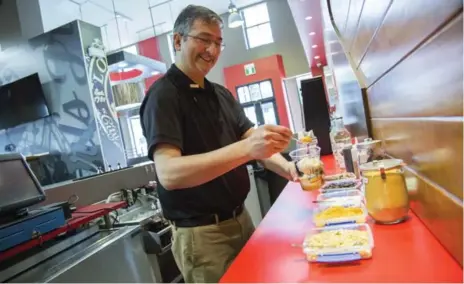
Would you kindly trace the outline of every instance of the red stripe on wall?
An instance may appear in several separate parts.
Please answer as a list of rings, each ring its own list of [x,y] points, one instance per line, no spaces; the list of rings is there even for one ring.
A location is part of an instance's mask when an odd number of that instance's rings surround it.
[[[239,86],[261,81],[271,79],[272,81],[277,108],[278,117],[281,125],[289,127],[289,122],[285,100],[284,95],[283,80],[286,76],[283,61],[281,55],[273,55],[273,56],[262,58],[252,61],[227,67],[223,69],[226,88],[227,86],[237,100],[236,87]],[[244,65],[248,64],[253,62],[257,73],[249,76],[245,75]]]
[[[162,61],[162,59],[159,46],[158,38],[157,37],[154,37],[141,41],[137,44],[139,54],[159,61]],[[162,74],[159,74],[145,79],[145,90],[149,90],[148,89],[155,81],[161,77],[162,77]]]

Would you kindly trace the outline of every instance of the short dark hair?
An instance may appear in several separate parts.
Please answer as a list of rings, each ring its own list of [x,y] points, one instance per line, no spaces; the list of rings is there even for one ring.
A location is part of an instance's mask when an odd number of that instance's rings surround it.
[[[205,7],[196,5],[189,5],[181,11],[176,20],[173,29],[173,33],[178,33],[182,35],[185,35],[189,33],[192,27],[195,20],[200,20],[208,24],[215,23],[213,22],[219,23],[222,27],[223,21],[219,15],[213,11]]]
[[[196,20],[200,20],[208,24],[214,23],[218,23],[222,29],[223,22],[222,18],[218,14],[211,10],[205,7],[196,5],[189,5],[182,10],[176,19],[174,25],[173,30],[173,34],[178,33],[183,36],[187,35],[190,31],[195,21]],[[172,42],[173,46],[175,52],[174,42]]]

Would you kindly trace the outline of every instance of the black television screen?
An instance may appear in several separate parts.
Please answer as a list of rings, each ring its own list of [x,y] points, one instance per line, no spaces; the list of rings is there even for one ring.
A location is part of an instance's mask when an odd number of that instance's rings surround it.
[[[0,87],[0,129],[6,129],[28,122],[34,121],[50,115],[38,74],[36,73]]]

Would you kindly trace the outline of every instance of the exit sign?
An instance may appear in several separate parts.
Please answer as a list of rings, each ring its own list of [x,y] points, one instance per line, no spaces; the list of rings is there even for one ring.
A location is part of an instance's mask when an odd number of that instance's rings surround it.
[[[256,74],[256,71],[254,63],[252,63],[244,65],[245,75],[247,76],[251,75]]]

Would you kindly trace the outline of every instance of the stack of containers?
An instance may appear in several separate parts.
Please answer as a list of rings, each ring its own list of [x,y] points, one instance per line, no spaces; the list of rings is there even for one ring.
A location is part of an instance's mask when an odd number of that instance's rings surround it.
[[[344,262],[370,258],[372,255],[372,250],[374,246],[374,241],[370,227],[366,223],[368,214],[365,205],[365,201],[363,189],[361,181],[356,179],[355,175],[348,173],[325,177],[326,183],[320,188],[320,192],[315,202],[316,206],[313,216],[313,221],[314,227],[304,240],[303,248],[309,262]]]

